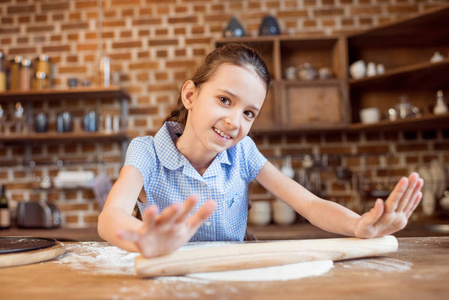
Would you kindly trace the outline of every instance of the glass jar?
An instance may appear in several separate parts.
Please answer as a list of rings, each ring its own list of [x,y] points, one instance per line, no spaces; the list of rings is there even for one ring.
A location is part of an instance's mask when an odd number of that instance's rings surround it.
[[[33,88],[37,90],[48,89],[50,88],[50,81],[47,77],[47,74],[43,72],[37,72],[35,75],[33,86]]]
[[[408,97],[404,95],[401,95],[399,99],[399,103],[395,106],[395,108],[397,112],[397,117],[401,119],[403,119],[408,118],[412,116],[412,106],[410,102],[408,101]]]
[[[48,55],[44,54],[41,54],[36,58],[35,63],[35,69],[34,80],[41,81],[39,82],[34,84],[34,85],[36,89],[44,89],[51,88],[51,81],[53,77],[53,65],[51,60]],[[36,88],[36,85],[40,86],[40,88]]]
[[[0,92],[2,92],[6,91],[6,61],[3,52],[0,51]]]
[[[20,85],[20,90],[30,90],[31,86],[31,60],[27,59],[23,59],[20,71],[20,81],[19,79]]]
[[[22,66],[22,62],[23,58],[20,56],[16,56],[12,61],[11,59],[10,76],[10,89],[14,91],[15,90],[19,90],[20,88],[20,71]]]
[[[38,72],[42,72],[46,74],[48,78],[52,74],[51,61],[51,59],[45,54],[40,54],[36,59],[36,73]]]

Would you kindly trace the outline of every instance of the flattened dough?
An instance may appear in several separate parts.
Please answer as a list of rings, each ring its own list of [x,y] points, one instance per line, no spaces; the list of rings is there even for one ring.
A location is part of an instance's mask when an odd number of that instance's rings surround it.
[[[193,273],[185,276],[206,280],[227,281],[282,281],[291,280],[322,275],[330,270],[333,266],[333,260],[323,260],[321,261],[314,261],[291,264],[279,266],[231,271],[200,273]]]

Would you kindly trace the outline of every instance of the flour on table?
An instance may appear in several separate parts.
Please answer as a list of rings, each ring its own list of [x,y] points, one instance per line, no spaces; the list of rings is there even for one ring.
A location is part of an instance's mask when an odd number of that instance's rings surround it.
[[[136,253],[131,253],[106,243],[94,242],[82,242],[75,244],[66,246],[66,253],[58,259],[52,262],[66,265],[76,270],[88,272],[91,274],[113,274],[134,275],[134,260],[140,254]],[[187,278],[183,276],[169,277],[160,277],[154,280],[205,283],[211,280],[230,281],[282,281],[314,276],[318,276],[327,272],[333,267],[333,263],[330,259],[323,261],[318,261],[298,263],[280,266],[244,270],[189,274]],[[196,248],[208,248],[228,246],[237,244],[234,242],[196,242],[187,244],[179,251],[190,250]]]
[[[66,246],[66,253],[58,259],[57,259],[52,262],[57,263],[64,264],[74,269],[91,273],[108,274],[125,274],[134,275],[134,260],[138,253],[131,253],[106,243],[94,242],[81,242],[74,245]]]
[[[333,260],[323,260],[321,261],[316,261],[297,263],[285,265],[260,268],[242,270],[218,272],[199,273],[189,274],[187,276],[199,279],[223,281],[282,281],[298,279],[308,277],[319,276],[329,271],[333,266]]]

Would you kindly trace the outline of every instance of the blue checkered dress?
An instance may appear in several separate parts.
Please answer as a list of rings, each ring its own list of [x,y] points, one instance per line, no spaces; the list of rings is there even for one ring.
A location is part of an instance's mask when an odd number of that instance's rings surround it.
[[[248,185],[257,175],[267,160],[258,150],[250,137],[246,137],[236,145],[218,154],[202,177],[184,156],[178,151],[173,141],[179,137],[183,130],[179,124],[174,122],[166,122],[154,137],[149,136],[133,138],[127,151],[125,165],[135,166],[143,176],[146,195],[146,204],[137,201],[141,212],[149,205],[156,205],[160,212],[173,203],[183,203],[190,195],[198,195],[199,199],[195,211],[209,199],[214,199],[217,203],[217,209],[199,228],[196,234],[192,237],[191,241],[242,241],[245,235],[248,210]]]

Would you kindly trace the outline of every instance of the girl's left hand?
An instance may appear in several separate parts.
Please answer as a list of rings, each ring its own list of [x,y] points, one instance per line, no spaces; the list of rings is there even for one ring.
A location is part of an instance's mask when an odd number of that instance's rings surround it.
[[[417,173],[412,173],[408,179],[404,177],[398,183],[390,195],[385,202],[378,198],[374,207],[368,212],[362,215],[358,220],[355,227],[354,235],[359,238],[370,238],[383,236],[391,234],[404,228],[406,225],[409,218],[419,203],[422,197],[421,189],[423,186],[424,182]]]

